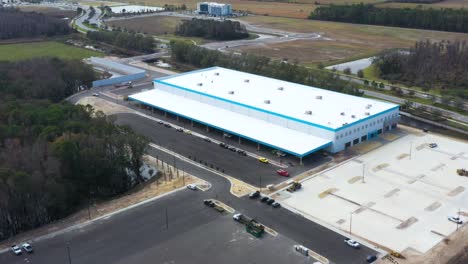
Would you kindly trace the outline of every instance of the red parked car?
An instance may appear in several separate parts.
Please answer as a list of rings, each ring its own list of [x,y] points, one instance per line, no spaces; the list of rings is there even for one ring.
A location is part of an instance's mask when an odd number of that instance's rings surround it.
[[[289,172],[285,170],[281,169],[280,169],[276,171],[278,172],[277,173],[282,176],[287,177],[289,176]]]

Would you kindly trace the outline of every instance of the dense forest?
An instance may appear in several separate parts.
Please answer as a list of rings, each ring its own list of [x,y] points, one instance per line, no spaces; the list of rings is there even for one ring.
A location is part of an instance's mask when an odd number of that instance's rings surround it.
[[[422,87],[426,89],[437,88],[441,88],[445,90],[444,94],[461,97],[468,100],[468,43],[459,41],[453,42],[446,41],[442,42],[432,43],[428,41],[422,41],[417,43],[409,52],[393,51],[386,51],[375,58],[373,62],[378,68],[381,74],[381,78],[393,81],[399,81],[410,85],[414,85]]]
[[[225,40],[233,40],[247,38],[250,36],[245,27],[236,21],[226,20],[221,21],[210,19],[200,19],[194,18],[190,20],[183,20],[182,23],[177,26],[175,33],[178,35],[185,36],[200,37],[208,39]]]
[[[151,53],[154,51],[155,41],[153,37],[149,36],[145,36],[140,34],[123,32],[117,31],[87,31],[87,37],[92,40],[106,43],[122,48],[135,51],[146,53]]]
[[[20,62],[0,64],[0,225],[0,241],[20,232],[43,225],[64,217],[88,203],[90,199],[104,199],[126,191],[143,180],[139,172],[141,157],[147,145],[147,139],[133,133],[129,128],[116,125],[101,112],[95,112],[91,107],[77,106],[60,101],[80,84],[87,83],[91,78],[88,66],[79,61],[61,61],[57,59],[44,58]],[[47,90],[54,81],[60,83],[52,89],[58,96]],[[30,81],[32,73],[40,76]],[[29,91],[17,92],[30,86]],[[66,76],[69,70],[74,72]]]
[[[96,78],[93,70],[90,66],[74,60],[61,60],[54,58],[36,59],[32,61],[19,62],[14,64],[5,62],[0,62],[0,93],[4,96],[8,95],[24,99],[47,99],[53,102],[58,102],[64,98],[78,91],[80,86],[90,86],[91,82]]]
[[[362,24],[378,25],[400,27],[425,29],[434,30],[460,32],[468,33],[468,9],[454,9],[444,8],[440,9],[404,8],[378,8],[373,5],[360,3],[362,4],[344,5],[338,5],[320,6],[313,11],[309,17],[311,19],[324,20]]]
[[[70,33],[72,29],[68,26],[66,21],[61,19],[56,18],[33,12],[21,12],[17,9],[13,8],[4,8],[0,7],[0,39],[24,38],[28,38],[42,36],[48,36],[61,35]]]
[[[182,41],[171,41],[172,59],[178,62],[191,65],[202,68],[214,66],[218,66],[274,78],[286,81],[293,82],[349,94],[361,96],[362,95],[357,84],[342,80],[335,74],[319,70],[309,69],[294,63],[289,63],[277,61],[271,61],[269,58],[247,54],[240,55],[226,54],[218,51],[210,50]]]

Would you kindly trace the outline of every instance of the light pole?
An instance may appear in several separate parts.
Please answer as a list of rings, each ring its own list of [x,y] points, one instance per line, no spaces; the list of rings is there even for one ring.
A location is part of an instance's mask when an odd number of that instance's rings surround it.
[[[67,243],[67,250],[68,260],[69,264],[71,264],[72,263],[71,259],[70,248],[69,243]]]
[[[350,215],[350,221],[349,232],[351,236],[352,233],[352,216],[353,212],[351,212]]]
[[[262,177],[260,173],[259,178],[259,191],[261,191],[261,190],[262,186],[261,188],[262,182]]]
[[[363,165],[362,168],[362,183],[365,183],[365,163],[361,164]]]
[[[168,224],[168,209],[166,206],[165,210],[166,222],[166,229],[167,231],[169,227]]]
[[[411,140],[410,145],[409,159],[411,160],[412,156],[412,146],[413,142]]]

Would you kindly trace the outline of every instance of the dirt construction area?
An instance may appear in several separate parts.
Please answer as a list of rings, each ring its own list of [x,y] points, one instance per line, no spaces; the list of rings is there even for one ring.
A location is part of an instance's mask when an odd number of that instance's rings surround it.
[[[283,204],[296,210],[300,213],[325,225],[349,234],[359,241],[367,241],[387,251],[402,252],[406,249],[419,254],[424,254],[438,243],[461,227],[447,218],[451,216],[459,217],[464,222],[468,221],[468,177],[457,175],[457,170],[468,166],[468,143],[429,133],[409,133],[368,153],[349,160],[335,167],[317,174],[303,182],[303,188],[292,194],[285,191],[279,193],[284,199]],[[437,143],[431,147],[431,143]]]

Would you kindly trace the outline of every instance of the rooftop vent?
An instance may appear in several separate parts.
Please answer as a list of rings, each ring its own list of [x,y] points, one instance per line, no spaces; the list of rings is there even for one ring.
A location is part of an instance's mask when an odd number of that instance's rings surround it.
[[[199,83],[196,85],[201,86],[203,85],[203,83]]]
[[[368,116],[370,115],[370,112],[365,112],[365,115]]]
[[[312,111],[308,110],[304,112],[306,113],[304,114],[308,115],[312,115]]]
[[[264,100],[265,105],[266,104],[270,104],[272,102],[269,100]]]
[[[372,104],[368,104],[366,107],[366,109],[370,109],[372,106]]]
[[[351,118],[355,118],[356,116],[355,115],[351,115]]]
[[[284,87],[278,87],[278,90],[283,91],[284,89]]]
[[[234,94],[234,91],[228,91],[229,94]]]
[[[344,116],[346,114],[343,112],[341,112],[340,115]]]
[[[323,98],[320,94],[319,96],[316,96],[316,99],[321,100]]]
[[[219,72],[215,72],[215,75],[218,76],[221,74]]]
[[[245,79],[244,82],[249,83],[249,79]]]

